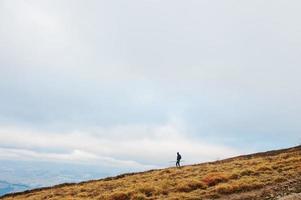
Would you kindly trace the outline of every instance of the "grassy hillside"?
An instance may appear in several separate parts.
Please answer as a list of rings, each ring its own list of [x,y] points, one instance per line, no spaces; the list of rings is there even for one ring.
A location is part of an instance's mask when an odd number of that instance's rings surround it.
[[[188,199],[192,200],[205,199],[277,199],[288,194],[301,192],[301,146],[293,148],[237,157],[209,163],[205,163],[177,168],[169,168],[161,170],[153,170],[146,172],[131,174],[126,174],[115,177],[74,184],[65,184],[52,187],[33,190],[4,196],[1,198],[7,200],[14,199],[30,200],[47,199],[72,199],[76,200],[85,199],[114,200],[143,200],[147,199],[151,200],[160,199],[175,200]]]

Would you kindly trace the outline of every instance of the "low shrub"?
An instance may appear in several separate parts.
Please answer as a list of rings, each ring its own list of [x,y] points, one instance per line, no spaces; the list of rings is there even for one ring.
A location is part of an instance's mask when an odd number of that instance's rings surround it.
[[[260,183],[255,182],[253,183],[241,183],[225,184],[221,184],[216,187],[215,191],[220,194],[230,194],[238,192],[245,192],[250,190],[262,188],[260,187],[264,186]]]
[[[128,193],[120,192],[116,192],[118,193],[114,193],[108,198],[111,200],[130,200],[130,195]]]
[[[241,171],[240,175],[243,176],[248,176],[253,175],[256,173],[252,170],[247,169],[242,171]]]
[[[214,186],[222,182],[226,182],[228,179],[228,178],[225,174],[219,173],[212,173],[207,175],[201,180],[208,186]]]
[[[130,199],[135,200],[146,200],[147,199],[145,195],[143,194],[134,194],[136,195],[132,195],[134,196]]]
[[[141,187],[137,190],[146,196],[149,197],[153,195],[156,191],[154,187],[146,185]]]
[[[200,181],[191,181],[189,182],[183,182],[178,185],[176,189],[179,192],[190,192],[194,190],[200,189],[204,189],[208,187],[202,182]]]

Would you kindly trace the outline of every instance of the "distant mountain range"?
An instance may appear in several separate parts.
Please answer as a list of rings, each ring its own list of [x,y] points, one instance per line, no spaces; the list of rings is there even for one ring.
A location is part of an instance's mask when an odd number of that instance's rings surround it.
[[[62,183],[74,183],[87,180],[93,179],[97,179],[118,174],[125,170],[119,169],[120,170],[112,169],[107,167],[91,165],[87,165],[70,163],[59,163],[32,161],[24,161],[0,160],[0,196],[10,193],[12,193],[40,187],[45,187]]]
[[[22,184],[8,183],[10,182],[0,180],[0,196],[8,193],[24,191],[25,190],[31,189],[31,187],[26,185]]]

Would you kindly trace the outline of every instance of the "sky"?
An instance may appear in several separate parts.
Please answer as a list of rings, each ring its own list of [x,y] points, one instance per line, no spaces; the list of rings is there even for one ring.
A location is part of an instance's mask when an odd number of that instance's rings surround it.
[[[53,163],[89,164],[109,168],[140,170],[167,166],[176,158],[176,152],[180,152],[186,164],[216,160],[242,154],[293,146],[301,143],[301,103],[300,57],[301,47],[301,1],[259,0],[248,1],[232,0],[227,1],[193,0],[184,1],[174,0],[113,0],[109,1],[99,0],[0,0],[0,162],[20,160],[29,161],[42,161]]]

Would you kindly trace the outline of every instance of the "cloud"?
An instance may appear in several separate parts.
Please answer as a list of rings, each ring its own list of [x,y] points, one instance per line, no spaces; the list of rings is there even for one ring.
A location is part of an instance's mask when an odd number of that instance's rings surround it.
[[[59,133],[39,132],[32,130],[26,130],[18,128],[4,127],[0,127],[0,146],[5,147],[1,149],[0,158],[5,159],[9,158],[14,159],[18,158],[27,159],[79,162],[90,162],[96,164],[116,165],[132,167],[167,166],[169,160],[174,160],[175,152],[180,151],[185,159],[186,164],[227,157],[237,155],[242,152],[229,147],[210,144],[191,138],[186,137],[184,133],[185,128],[171,123],[170,124],[149,126],[123,126],[111,128],[99,128],[91,132],[81,132]]]
[[[14,78],[16,70],[22,72],[20,76],[28,81],[34,78],[41,81],[51,75],[60,78],[94,80],[169,80],[229,79],[250,80],[254,71],[257,75],[271,71],[283,75],[282,70],[298,70],[298,57],[300,37],[299,30],[299,2],[284,5],[281,1],[254,2],[250,3],[233,1],[218,4],[203,2],[188,2],[184,4],[180,1],[147,1],[131,0],[126,5],[122,2],[92,1],[85,3],[81,1],[66,1],[62,2],[44,1],[1,1],[1,39],[4,45],[0,48],[1,56],[4,66],[8,65],[15,70],[4,69]]]
[[[98,165],[104,167],[113,167],[117,169],[126,169],[137,170],[150,169],[158,166],[153,165],[146,165],[135,161],[125,160],[120,160],[109,157],[98,156],[91,153],[85,152],[81,150],[74,150],[69,153],[47,153],[38,151],[16,148],[0,148],[0,159],[6,160],[31,161],[42,161],[53,162],[57,163],[60,162],[64,163],[83,164],[96,166]]]
[[[178,151],[183,152],[188,163],[236,155],[239,151],[235,149],[240,147],[247,151],[254,146],[254,151],[293,145],[300,133],[301,127],[299,122],[301,107],[297,102],[301,101],[300,64],[299,56],[301,36],[300,31],[300,2],[286,3],[279,1],[229,1],[217,4],[209,1],[146,1],[142,0],[118,1],[34,1],[2,0],[0,5],[0,146],[4,154],[32,159],[68,160],[82,162],[86,159],[92,162],[99,162],[106,160],[110,163],[137,162],[143,165],[164,165],[167,160],[174,159],[174,152]],[[170,122],[170,116],[176,116],[186,122],[178,122]]]

